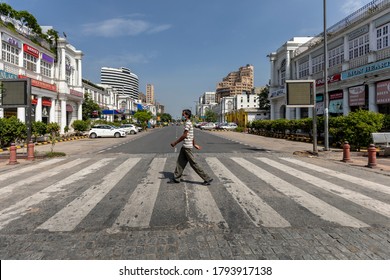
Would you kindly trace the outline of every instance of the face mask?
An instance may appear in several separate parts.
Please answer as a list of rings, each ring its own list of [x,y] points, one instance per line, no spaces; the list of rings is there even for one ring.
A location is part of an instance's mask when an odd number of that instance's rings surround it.
[[[186,120],[185,116],[182,116],[182,121],[185,121]]]

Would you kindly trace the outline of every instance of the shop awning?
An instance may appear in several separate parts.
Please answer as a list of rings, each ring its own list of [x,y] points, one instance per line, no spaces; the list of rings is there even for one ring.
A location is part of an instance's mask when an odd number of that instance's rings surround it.
[[[108,115],[112,115],[121,114],[118,110],[102,110],[102,114]]]

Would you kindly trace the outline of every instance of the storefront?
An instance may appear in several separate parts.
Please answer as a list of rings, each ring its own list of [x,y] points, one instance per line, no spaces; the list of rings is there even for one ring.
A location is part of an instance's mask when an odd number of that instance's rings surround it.
[[[329,115],[332,116],[338,116],[343,115],[343,105],[344,107],[343,100],[343,91],[339,90],[339,91],[328,92],[329,98]]]
[[[378,112],[381,113],[386,114],[390,114],[390,80],[385,80],[387,81],[378,82],[376,85],[376,103],[378,106]]]
[[[360,85],[362,86],[350,87],[348,90],[348,104],[350,108],[351,113],[360,109],[364,109],[364,110],[368,109],[368,93],[367,86],[365,85]]]

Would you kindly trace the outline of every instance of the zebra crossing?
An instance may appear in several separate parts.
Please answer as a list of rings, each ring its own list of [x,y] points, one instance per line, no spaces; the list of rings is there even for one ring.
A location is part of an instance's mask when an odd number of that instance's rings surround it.
[[[171,185],[166,184],[175,166],[176,157],[165,155],[138,155],[131,157],[120,155],[109,157],[98,155],[90,157],[50,159],[5,173],[0,173],[0,232],[16,230],[24,223],[28,224],[33,231],[70,232],[97,227],[112,232],[133,229],[172,227],[182,224],[195,227],[215,226],[221,228],[234,228],[239,226],[256,227],[284,228],[302,226],[328,226],[360,228],[383,224],[390,225],[390,182],[383,180],[377,181],[375,177],[351,175],[336,169],[322,167],[308,162],[302,159],[272,156],[262,157],[247,155],[240,157],[235,154],[220,156],[212,154],[199,155],[199,161],[214,178],[212,186],[202,186],[200,177],[188,166],[182,183]]]

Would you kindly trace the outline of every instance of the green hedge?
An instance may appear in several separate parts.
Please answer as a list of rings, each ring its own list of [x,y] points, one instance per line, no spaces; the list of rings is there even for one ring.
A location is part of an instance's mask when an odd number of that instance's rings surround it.
[[[371,133],[390,129],[390,116],[359,109],[358,111],[352,112],[347,116],[329,117],[329,135],[330,143],[344,143],[344,141],[348,141],[353,149],[359,150],[362,147],[366,147],[372,142]],[[312,134],[313,122],[311,118],[305,118],[307,119],[293,120],[280,119],[276,120],[257,120],[248,124],[249,131],[250,133],[259,134],[267,136],[275,136],[293,134],[302,134],[307,135],[312,139]],[[324,117],[317,117],[317,127],[318,139],[322,139],[324,132]]]

